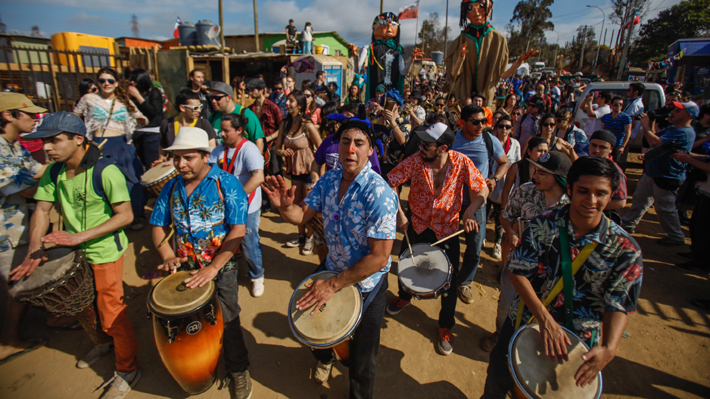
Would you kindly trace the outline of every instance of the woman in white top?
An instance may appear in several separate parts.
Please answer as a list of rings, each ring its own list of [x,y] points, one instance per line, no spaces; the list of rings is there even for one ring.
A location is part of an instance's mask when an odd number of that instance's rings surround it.
[[[148,199],[145,190],[140,184],[140,179],[143,173],[143,167],[136,154],[135,148],[131,144],[133,131],[140,125],[145,125],[149,122],[129,98],[127,92],[127,83],[113,68],[103,68],[97,73],[98,93],[89,93],[83,96],[72,111],[79,116],[83,117],[87,128],[87,137],[99,145],[104,142],[102,156],[113,156],[116,164],[126,177],[134,215],[134,222],[130,228],[140,230],[142,226],[139,220],[144,217],[144,199]]]
[[[313,32],[310,22],[306,22],[304,29],[301,35],[301,41],[303,44],[303,54],[313,54],[313,44],[312,46],[313,38],[312,34]]]

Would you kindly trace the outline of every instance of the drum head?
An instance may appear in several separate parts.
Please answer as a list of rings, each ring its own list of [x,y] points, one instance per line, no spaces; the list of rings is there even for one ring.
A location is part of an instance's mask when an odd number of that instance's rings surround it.
[[[328,302],[319,309],[313,316],[309,315],[315,305],[302,311],[296,309],[296,303],[307,291],[305,285],[316,280],[328,279],[338,274],[333,272],[321,272],[313,275],[303,281],[293,295],[290,303],[289,316],[293,328],[298,338],[303,340],[306,345],[318,346],[336,343],[349,334],[355,327],[359,321],[362,309],[362,298],[358,289],[354,286],[346,287],[336,292]]]
[[[589,351],[586,346],[576,335],[565,329],[565,331],[573,344],[568,349],[568,361],[563,364],[551,361],[549,357],[544,354],[538,323],[532,323],[518,331],[511,342],[509,353],[509,358],[514,376],[522,390],[533,398],[548,399],[566,399],[570,398],[589,399],[599,398],[601,394],[601,372],[594,381],[583,388],[577,386],[574,376],[576,372],[584,362],[580,356]]]
[[[449,277],[450,262],[444,251],[438,247],[425,243],[412,245],[412,251],[415,255],[413,260],[408,248],[404,252],[399,258],[398,267],[398,276],[402,284],[413,291],[422,293],[433,292],[440,288],[448,281]]]
[[[18,293],[35,289],[43,286],[59,279],[69,270],[74,266],[81,262],[82,256],[81,252],[75,247],[55,247],[45,250],[48,260],[41,263],[30,276],[22,279],[12,286],[10,293],[14,296]]]
[[[181,271],[170,275],[161,280],[153,289],[148,299],[151,309],[158,313],[165,315],[178,315],[187,313],[199,307],[211,299],[216,288],[215,284],[212,280],[203,286],[190,289],[183,282],[186,278],[190,277],[190,271]]]
[[[164,164],[162,163],[148,170],[142,175],[141,180],[142,184],[148,184],[156,182],[168,176],[176,170],[172,164]]]

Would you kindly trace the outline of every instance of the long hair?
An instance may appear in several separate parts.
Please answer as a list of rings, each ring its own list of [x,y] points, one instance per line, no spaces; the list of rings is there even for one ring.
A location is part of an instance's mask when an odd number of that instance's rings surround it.
[[[128,80],[136,82],[136,88],[143,94],[149,92],[153,87],[152,80],[150,76],[149,72],[143,69],[133,69],[128,75]]]
[[[303,115],[305,111],[306,107],[306,97],[300,90],[294,90],[289,93],[289,97],[293,96],[296,101],[298,105],[299,111],[299,115]],[[291,114],[287,113],[285,120],[285,126],[284,135],[288,133],[291,128],[293,124],[293,118]]]
[[[551,113],[547,113],[549,114],[546,114],[541,118],[539,122],[537,136],[541,136],[543,127],[542,125],[545,120],[550,119],[555,119],[555,114]]]
[[[83,97],[86,93],[87,94],[92,85],[98,87],[94,79],[88,78],[84,78],[86,79],[82,79],[79,83],[79,97]]]
[[[337,102],[327,102],[321,109],[321,116],[320,133],[322,140],[328,136],[333,134],[337,131],[336,127],[338,122],[331,119],[327,119],[327,116],[337,112],[338,104]]]
[[[305,92],[306,90],[310,92],[312,100],[310,105],[309,106],[308,104],[306,108],[303,109],[306,109],[311,112],[311,116],[313,113],[318,108],[316,103],[315,100],[316,93],[312,85],[305,88],[304,89],[303,96],[304,94],[304,101],[305,99]],[[307,100],[306,99],[306,103],[307,105]]]
[[[116,99],[124,105],[130,113],[134,113],[138,111],[130,100],[127,91],[127,87],[128,83],[117,71],[112,68],[107,67],[99,70],[96,76],[97,80],[103,74],[108,74],[112,76],[116,81],[116,85],[115,89],[113,93]]]
[[[543,144],[548,144],[549,147],[549,145],[548,141],[544,138],[540,136],[534,136],[530,138],[528,142],[528,146],[526,151],[523,155],[523,159],[525,159],[529,158],[529,154],[528,152],[540,145]]]

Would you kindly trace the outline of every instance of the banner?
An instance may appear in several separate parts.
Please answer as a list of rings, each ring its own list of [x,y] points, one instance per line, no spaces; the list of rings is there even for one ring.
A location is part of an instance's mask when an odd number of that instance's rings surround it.
[[[412,19],[418,19],[419,0],[416,0],[414,3],[406,7],[400,8],[398,18],[399,20]]]

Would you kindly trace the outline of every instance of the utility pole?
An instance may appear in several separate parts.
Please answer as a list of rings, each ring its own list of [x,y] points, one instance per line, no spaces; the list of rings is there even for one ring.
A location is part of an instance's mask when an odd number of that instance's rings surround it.
[[[595,58],[593,69],[593,73],[597,73],[597,65],[600,46],[599,44],[599,40],[597,40],[597,52]],[[587,7],[600,9],[599,10],[602,12],[603,16],[602,26],[600,32],[600,39],[601,37],[601,32],[605,31],[604,30],[605,16],[604,10],[597,6],[595,6],[587,5]]]
[[[384,11],[383,10],[383,6],[384,0],[380,0],[380,13],[381,15]]]
[[[626,63],[626,59],[631,38],[633,34],[634,28],[634,23],[633,19],[635,19],[635,14],[639,9],[635,9],[628,15],[630,23],[629,32],[625,42],[620,64],[619,65],[619,70],[617,74],[617,81],[621,81],[622,76],[625,69]]]
[[[555,31],[553,31],[557,36],[556,46],[554,55],[553,64],[553,68],[557,67],[556,66],[557,52],[559,48],[559,34]]]
[[[260,52],[260,47],[259,32],[258,25],[257,4],[257,0],[253,1],[254,12],[254,16],[255,36],[256,52]]]
[[[448,16],[449,0],[447,0],[446,3],[446,8],[445,27],[445,45],[444,58],[445,60],[448,54]]]
[[[218,0],[219,14],[220,36],[221,49],[221,53],[223,54],[225,45],[224,36],[223,12],[223,5],[222,0]]]
[[[585,29],[580,36],[583,36],[580,38],[581,42],[581,48],[582,46],[581,55],[579,68],[579,72],[582,72],[583,65],[584,59],[585,45],[586,31],[587,27],[585,24]]]
[[[132,33],[135,38],[139,38],[140,36],[139,25],[138,18],[136,14],[132,14],[130,24]]]

